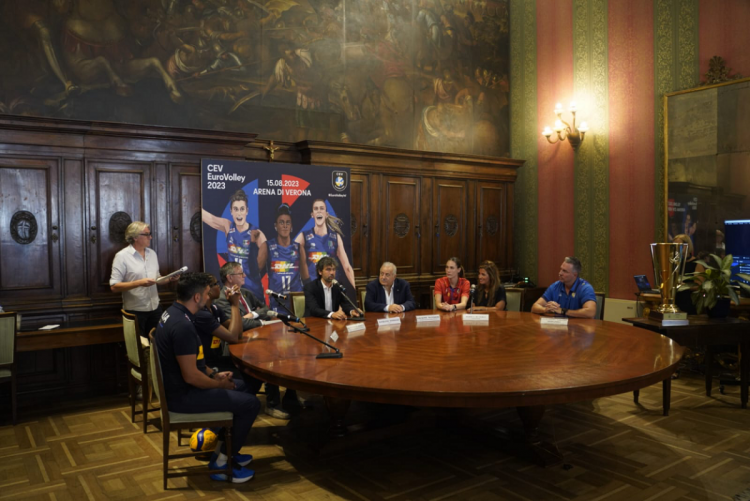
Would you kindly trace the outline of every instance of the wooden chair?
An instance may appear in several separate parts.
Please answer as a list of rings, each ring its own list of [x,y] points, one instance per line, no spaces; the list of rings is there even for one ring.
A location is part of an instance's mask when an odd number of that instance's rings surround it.
[[[360,289],[359,292],[358,296],[360,300],[360,307],[364,313],[365,312],[366,312],[365,306],[366,290],[367,289]]]
[[[121,309],[123,328],[123,332],[128,360],[128,377],[129,399],[131,410],[131,422],[135,423],[136,388],[140,386],[142,395],[143,433],[147,432],[149,412],[158,411],[159,407],[149,409],[153,389],[148,380],[148,357],[149,347],[144,347],[139,330],[139,325],[136,316]]]
[[[292,300],[292,307],[296,317],[302,318],[304,317],[305,307],[305,301],[304,292],[289,292]]]
[[[520,312],[523,295],[523,289],[506,289],[506,311],[511,311]]]
[[[605,297],[605,293],[601,292],[595,292],[596,298],[596,313],[594,318],[599,320],[603,320],[604,316]]]
[[[432,307],[433,311],[437,309],[436,305],[435,296],[434,294],[435,288],[433,284],[431,287],[430,285],[430,292]]]
[[[0,383],[10,382],[11,386],[11,400],[12,422],[15,427],[17,420],[17,389],[16,376],[17,372],[16,367],[16,337],[17,335],[16,312],[0,312]]]
[[[163,441],[163,489],[167,489],[168,478],[210,474],[215,473],[226,474],[230,483],[232,476],[232,453],[231,432],[233,424],[233,416],[232,412],[185,413],[169,412],[164,388],[160,362],[154,336],[155,328],[149,334],[152,347],[150,351],[150,371],[152,375],[152,385],[160,401]],[[179,459],[187,457],[194,457],[205,454],[205,452],[169,454],[171,429],[177,431],[178,446],[182,446],[182,438],[189,438],[189,435],[183,435],[182,431],[197,428],[213,428],[222,427],[226,429],[225,437],[227,456],[231,459],[227,461],[226,469],[214,470],[206,470],[202,468],[179,471],[169,471],[169,459]]]

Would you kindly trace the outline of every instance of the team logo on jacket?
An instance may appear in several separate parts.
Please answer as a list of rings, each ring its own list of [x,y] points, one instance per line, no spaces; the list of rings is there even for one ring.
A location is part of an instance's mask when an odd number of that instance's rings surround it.
[[[348,182],[348,172],[344,171],[340,171],[334,170],[332,174],[332,182],[333,188],[337,191],[343,191],[347,188]]]

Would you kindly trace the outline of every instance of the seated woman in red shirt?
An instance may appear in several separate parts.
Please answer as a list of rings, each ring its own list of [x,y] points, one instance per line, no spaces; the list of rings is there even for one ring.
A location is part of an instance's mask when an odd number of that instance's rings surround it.
[[[479,267],[478,280],[478,285],[475,294],[474,311],[497,310],[505,310],[506,302],[506,297],[505,290],[499,279],[499,272],[494,262],[488,260],[481,263]]]
[[[446,264],[446,276],[436,280],[434,290],[434,296],[436,308],[446,311],[453,311],[465,309],[467,305],[470,294],[470,285],[468,280],[463,277],[464,273],[460,260],[456,257],[450,257]]]

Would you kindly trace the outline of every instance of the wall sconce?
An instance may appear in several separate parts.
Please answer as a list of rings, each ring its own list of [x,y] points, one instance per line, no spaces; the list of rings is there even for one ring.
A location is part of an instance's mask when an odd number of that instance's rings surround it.
[[[562,105],[558,102],[555,108],[555,114],[557,118],[555,123],[554,130],[558,139],[554,140],[549,139],[553,135],[553,131],[549,126],[545,126],[542,135],[547,138],[549,143],[554,144],[561,141],[568,140],[573,148],[577,149],[583,141],[586,133],[589,129],[586,121],[582,122],[578,128],[576,128],[576,104],[574,100],[570,105],[569,110],[573,117],[571,125],[560,118],[563,112]]]

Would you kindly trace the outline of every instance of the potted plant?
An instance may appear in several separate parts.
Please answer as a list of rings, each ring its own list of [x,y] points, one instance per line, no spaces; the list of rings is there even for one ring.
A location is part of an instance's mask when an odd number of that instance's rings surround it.
[[[731,269],[733,262],[732,254],[726,255],[723,259],[712,253],[707,260],[698,260],[696,264],[701,265],[704,271],[687,274],[679,288],[680,291],[692,289],[697,286],[692,295],[692,302],[696,307],[697,313],[700,314],[707,309],[709,316],[718,317],[726,317],[729,313],[730,299],[739,305],[739,297],[735,291],[730,285]],[[736,275],[745,280],[750,281],[750,275],[740,273]],[[750,286],[740,282],[740,286],[750,293]]]

